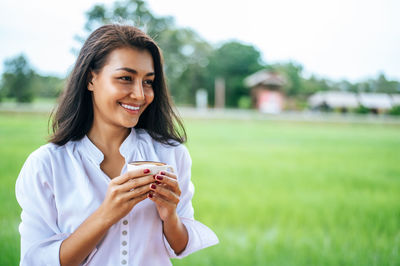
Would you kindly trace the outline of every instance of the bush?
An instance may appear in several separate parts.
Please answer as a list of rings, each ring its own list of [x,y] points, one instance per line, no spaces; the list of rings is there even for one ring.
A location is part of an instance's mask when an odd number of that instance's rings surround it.
[[[398,106],[394,106],[388,113],[388,114],[393,115],[400,115],[400,105],[396,105]]]
[[[251,98],[247,96],[244,96],[240,97],[240,98],[238,102],[238,107],[241,109],[250,109],[251,107]]]
[[[370,110],[367,108],[363,106],[359,106],[358,108],[354,109],[354,112],[360,114],[366,114],[370,113]]]

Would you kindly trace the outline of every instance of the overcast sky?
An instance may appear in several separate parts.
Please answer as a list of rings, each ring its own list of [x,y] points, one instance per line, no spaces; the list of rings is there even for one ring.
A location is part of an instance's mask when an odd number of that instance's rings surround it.
[[[210,43],[217,45],[227,40],[236,39],[255,46],[262,54],[265,63],[285,62],[291,60],[303,65],[307,74],[313,73],[321,77],[337,80],[345,78],[354,81],[376,76],[383,71],[388,78],[400,80],[400,1],[394,0],[319,0],[279,0],[275,1],[263,0],[203,0],[199,1],[181,0],[148,0],[149,7],[157,15],[172,15],[179,26],[192,28]],[[79,43],[74,40],[74,36],[83,32],[86,11],[96,3],[112,3],[112,0],[63,0],[59,1],[45,0],[0,0],[0,72],[2,72],[4,60],[21,53],[26,55],[36,70],[42,74],[65,75],[76,60],[70,49],[79,47]]]

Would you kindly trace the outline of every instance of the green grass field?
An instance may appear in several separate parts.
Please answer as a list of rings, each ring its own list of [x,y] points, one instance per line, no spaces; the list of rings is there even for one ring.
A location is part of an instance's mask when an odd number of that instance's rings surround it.
[[[194,202],[196,218],[213,229],[219,237],[220,244],[193,254],[182,260],[172,260],[175,265],[400,265],[400,126],[380,125],[301,123],[262,121],[216,120],[187,120],[189,141],[188,145],[193,161],[193,181],[196,187]],[[0,198],[2,205],[0,209],[0,265],[17,265],[19,260],[19,237],[17,229],[20,211],[14,196],[15,180],[23,163],[30,152],[46,142],[47,128],[47,115],[7,114],[2,113],[0,118]]]

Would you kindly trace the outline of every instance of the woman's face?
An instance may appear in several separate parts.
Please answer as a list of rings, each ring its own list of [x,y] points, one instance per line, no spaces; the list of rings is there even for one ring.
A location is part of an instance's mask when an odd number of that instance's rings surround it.
[[[113,50],[108,56],[106,63],[99,73],[92,73],[92,83],[89,83],[88,89],[93,92],[94,123],[98,125],[107,125],[128,128],[134,127],[138,122],[140,116],[149,104],[153,101],[154,97],[153,84],[155,76],[153,60],[150,52],[146,50],[141,50],[128,47]]]

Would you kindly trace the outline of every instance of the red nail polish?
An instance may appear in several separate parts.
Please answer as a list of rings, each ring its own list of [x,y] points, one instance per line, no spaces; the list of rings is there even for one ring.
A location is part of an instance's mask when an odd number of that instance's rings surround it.
[[[163,177],[158,175],[155,177],[159,180],[163,180]]]
[[[156,177],[156,175],[153,175],[153,179],[157,178]]]
[[[156,185],[154,184],[152,184],[151,187],[152,189],[156,189]]]
[[[148,169],[146,169],[142,172],[146,174],[151,172],[150,171],[149,169]]]
[[[167,174],[163,171],[159,173],[162,175],[164,175]]]
[[[148,195],[149,198],[152,198],[153,196],[150,192]]]
[[[160,185],[162,183],[158,181],[154,182],[158,185]]]

